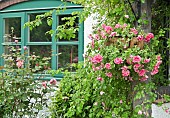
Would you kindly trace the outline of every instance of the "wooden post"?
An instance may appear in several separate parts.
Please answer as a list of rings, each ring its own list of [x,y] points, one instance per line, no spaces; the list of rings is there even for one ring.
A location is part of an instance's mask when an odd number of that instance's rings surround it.
[[[144,24],[142,25],[142,29],[147,33],[151,32],[151,5],[153,2],[153,0],[145,0],[145,3],[142,3],[141,6],[141,16],[143,16],[144,14],[143,20],[147,20],[148,23],[146,24]]]
[[[142,23],[144,24],[142,24],[142,29],[143,29],[145,33],[147,33],[151,32],[151,6],[153,2],[153,0],[145,0],[145,3],[141,3],[140,0],[136,0],[138,1],[134,4],[133,3],[134,10],[136,14],[137,18],[142,18],[143,22],[144,20],[147,21],[147,24]],[[142,97],[141,99],[133,101],[133,109],[135,109],[135,107],[143,102],[144,100]],[[148,81],[145,83],[147,83],[152,80],[151,79],[150,73],[148,73],[148,77],[149,77]],[[150,109],[148,110],[148,114],[149,116],[147,117],[151,116],[152,110]],[[135,85],[139,84],[134,82],[132,86],[132,89],[134,89]],[[147,95],[146,96],[149,100],[149,96]],[[137,21],[136,24],[137,25],[138,25]]]

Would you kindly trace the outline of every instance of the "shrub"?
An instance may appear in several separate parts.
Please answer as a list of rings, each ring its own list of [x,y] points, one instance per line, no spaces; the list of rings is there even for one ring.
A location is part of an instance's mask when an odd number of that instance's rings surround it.
[[[131,118],[136,117],[141,118],[150,116],[149,115],[148,111],[151,107],[152,102],[156,99],[156,94],[151,91],[155,89],[155,85],[152,81],[154,77],[159,71],[159,67],[162,62],[160,55],[155,52],[154,48],[158,43],[158,37],[153,35],[152,33],[145,33],[139,28],[136,29],[131,27],[127,24],[116,24],[112,26],[108,26],[104,24],[102,26],[97,28],[89,37],[91,39],[91,43],[88,45],[88,49],[84,56],[85,57],[85,61],[84,65],[79,65],[78,64],[79,68],[75,74],[67,72],[63,79],[61,80],[59,89],[56,93],[51,108],[53,118],[58,116],[80,118],[95,118],[99,118],[103,117],[107,118],[116,117],[120,117],[124,118],[131,117]],[[135,101],[140,101],[138,103]]]
[[[34,59],[33,60],[33,56],[27,56],[28,52],[27,47],[24,46],[24,54],[21,54],[20,50],[22,49],[17,46],[8,46],[8,53],[4,54],[3,55],[4,62],[4,66],[1,66],[0,75],[0,117],[24,117],[22,116],[37,117],[38,112],[43,109],[43,107],[48,106],[47,102],[49,98],[49,94],[47,97],[47,92],[48,94],[53,91],[52,90],[51,85],[49,86],[50,83],[54,85],[57,82],[54,80],[49,82],[45,82],[41,83],[41,81],[37,80],[35,80],[35,75],[34,77],[35,72],[41,72],[41,73],[45,70],[37,67],[45,65],[44,64],[44,59],[42,59],[42,60],[38,58],[38,62],[43,65],[36,66],[35,64],[37,61],[37,56],[34,55]]]

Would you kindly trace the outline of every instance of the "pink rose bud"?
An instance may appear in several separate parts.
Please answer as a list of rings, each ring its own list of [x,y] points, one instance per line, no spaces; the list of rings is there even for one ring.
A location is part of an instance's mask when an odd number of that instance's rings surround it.
[[[45,88],[47,88],[47,82],[45,80],[43,83],[42,81],[42,86]]]
[[[140,109],[138,112],[139,115],[142,115],[142,111]]]
[[[20,68],[23,66],[24,62],[24,60],[18,60],[16,64],[17,67]]]
[[[117,35],[117,32],[112,32],[110,36],[114,36],[113,37]]]
[[[23,49],[26,50],[28,49],[27,46],[23,46]]]
[[[144,40],[144,37],[142,35],[138,35],[137,39],[140,41]]]
[[[110,68],[111,70],[111,64],[110,63],[106,63],[105,66],[105,68],[109,70]]]
[[[97,78],[98,81],[102,81],[104,79],[100,77]]]
[[[18,43],[18,40],[15,40],[15,43]]]
[[[150,61],[150,57],[149,59],[145,59],[144,62],[145,63],[149,63]]]
[[[111,77],[110,78],[112,77],[112,73],[110,72],[106,73],[105,73],[107,77]]]
[[[120,24],[116,24],[115,27],[116,28],[120,28],[122,26]]]
[[[50,80],[50,84],[52,85],[56,85],[57,82],[56,79],[55,80],[54,78]]]
[[[129,15],[125,15],[124,14],[125,18],[129,18]]]

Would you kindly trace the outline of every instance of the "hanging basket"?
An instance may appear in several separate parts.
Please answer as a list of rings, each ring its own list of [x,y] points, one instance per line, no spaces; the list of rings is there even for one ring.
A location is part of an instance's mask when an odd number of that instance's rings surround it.
[[[140,48],[141,49],[143,49],[144,43],[144,41],[140,41],[136,38],[138,37],[134,37],[129,41],[128,42],[128,38],[124,38],[120,36],[115,36],[117,37],[111,38],[105,42],[105,45],[108,46],[113,45],[118,46],[120,43],[118,42],[121,42],[121,45],[123,45],[118,47],[122,47],[124,49],[132,48],[136,46]]]

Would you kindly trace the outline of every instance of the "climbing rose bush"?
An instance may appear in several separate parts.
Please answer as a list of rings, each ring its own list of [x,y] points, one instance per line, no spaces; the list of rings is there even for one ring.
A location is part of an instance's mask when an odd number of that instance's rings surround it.
[[[99,27],[95,28],[93,33],[88,36],[91,41],[87,47],[88,49],[84,56],[84,61],[83,65],[78,65],[78,69],[76,73],[66,73],[63,79],[61,80],[59,90],[53,100],[53,103],[51,107],[52,117],[62,116],[66,117],[97,118],[106,117],[110,118],[114,117],[119,118],[143,118],[149,116],[148,110],[151,106],[152,102],[156,99],[156,95],[152,92],[155,88],[155,84],[151,81],[155,79],[154,77],[159,71],[159,67],[162,62],[161,57],[154,49],[158,42],[158,38],[152,33],[144,33],[140,28],[136,28],[132,27],[128,24],[124,23],[122,24],[118,23],[109,25],[103,24]],[[142,98],[141,102],[135,105],[136,101]]]

